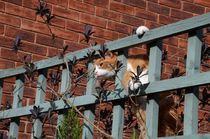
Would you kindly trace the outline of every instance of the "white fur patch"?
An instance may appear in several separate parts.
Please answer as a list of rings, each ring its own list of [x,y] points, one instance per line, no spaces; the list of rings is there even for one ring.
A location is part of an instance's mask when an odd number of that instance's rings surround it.
[[[147,31],[149,31],[149,29],[145,26],[139,26],[136,30],[136,34],[138,35],[142,35]]]
[[[134,91],[140,88],[142,85],[147,84],[149,83],[148,76],[148,70],[147,69],[143,71],[139,77],[139,82],[134,82],[136,81],[131,80],[128,82],[128,86],[132,92],[133,91]]]
[[[127,63],[127,71],[135,72],[134,71],[134,70],[131,64],[129,63]]]
[[[96,66],[95,67],[94,74],[96,79],[97,77],[97,79],[104,78],[110,78],[114,76],[116,74],[114,70],[110,71],[109,70],[101,69],[100,67]]]

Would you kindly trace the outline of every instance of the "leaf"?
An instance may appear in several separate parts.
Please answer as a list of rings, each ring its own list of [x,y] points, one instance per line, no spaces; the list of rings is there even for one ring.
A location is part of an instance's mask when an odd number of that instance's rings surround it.
[[[16,36],[16,38],[13,45],[12,50],[14,50],[16,52],[22,48],[20,48],[21,46],[21,40],[20,36]]]
[[[30,109],[30,111],[32,115],[33,119],[37,119],[42,118],[41,111],[45,108],[41,108],[38,106],[39,107],[35,106],[34,105],[33,109]]]
[[[179,72],[180,74],[180,69],[178,68],[173,68],[172,71],[170,78],[173,78],[181,76],[180,75]]]
[[[142,69],[138,64],[137,69],[137,76],[139,77],[143,71],[143,67]]]
[[[100,57],[105,58],[106,52],[108,52],[108,49],[107,49],[105,44],[101,44],[100,49],[101,50],[98,50]]]
[[[96,51],[94,50],[88,50],[87,54],[85,54],[87,55],[83,57],[86,59],[87,59],[87,63],[92,62],[95,56]]]
[[[91,37],[91,35],[95,32],[92,32],[92,26],[87,24],[86,24],[84,29],[84,33],[83,34],[85,38],[85,41],[88,43]]]
[[[73,66],[77,64],[77,60],[78,61],[76,56],[74,56],[72,60],[69,61],[70,65]]]
[[[168,53],[165,48],[162,52],[162,60],[166,60],[167,58]]]
[[[123,67],[123,63],[121,61],[117,61],[116,70],[115,71],[116,73],[120,71]]]
[[[47,3],[43,1],[40,0],[39,3],[39,5],[35,8],[36,12],[36,15],[40,15],[41,17],[45,16],[45,15],[50,13],[50,11],[47,7]]]
[[[136,131],[133,127],[133,131],[132,134],[131,139],[137,139]]]
[[[45,15],[45,16],[47,20],[46,21],[49,25],[51,21],[54,17],[53,14],[52,16],[50,11],[49,13]]]

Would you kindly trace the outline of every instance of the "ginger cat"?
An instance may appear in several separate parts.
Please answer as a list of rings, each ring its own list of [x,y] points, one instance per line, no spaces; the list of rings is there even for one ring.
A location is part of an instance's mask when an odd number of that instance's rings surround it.
[[[124,86],[127,91],[134,91],[141,88],[142,85],[147,84],[149,83],[148,78],[148,64],[149,60],[147,55],[132,55],[134,56],[129,56],[127,60],[127,70],[126,70],[122,81]],[[172,97],[170,97],[166,98],[165,92],[164,94],[160,95],[160,101],[159,122],[159,126],[158,135],[161,136],[166,136],[175,134],[176,131],[178,126],[177,125],[178,114],[177,114],[175,109],[174,108],[174,101]],[[100,58],[96,60],[95,59],[94,65],[95,69],[94,70],[94,74],[96,79],[99,80],[109,79],[113,79],[116,74],[115,71],[117,64],[117,56],[114,54],[108,51],[106,54],[105,58]],[[145,115],[146,105],[147,100],[145,96],[142,97],[137,97],[136,101],[134,102],[138,105],[137,106],[133,104],[133,110],[135,111],[140,131],[140,135],[139,139],[144,139],[146,135],[145,123],[146,117]],[[137,69],[139,65],[142,69],[142,71],[137,80],[132,78],[133,74],[137,75]]]
[[[146,55],[132,55],[127,58],[127,64],[126,66],[127,68],[124,74],[123,80],[122,80],[124,88],[128,91],[131,92],[141,89],[142,86],[149,83],[148,76],[148,69],[149,59],[148,55],[144,54]],[[159,123],[158,136],[163,136],[174,135],[181,127],[178,119],[179,119],[178,115],[175,108],[174,107],[175,105],[174,98],[165,93],[162,93],[160,96],[159,107],[160,105],[159,116]],[[117,62],[117,55],[112,53],[113,52],[107,51],[106,54],[104,58],[100,58],[95,61],[94,64],[94,74],[96,79],[99,80],[109,79],[113,79],[116,74]],[[138,124],[140,130],[140,134],[139,139],[144,139],[146,136],[147,130],[146,132],[145,124],[146,116],[145,114],[147,99],[144,95],[143,97],[138,97],[135,101],[136,104],[133,104],[133,108],[137,118]],[[143,35],[146,31],[150,30],[145,26],[141,26],[137,28],[136,33],[138,35]]]

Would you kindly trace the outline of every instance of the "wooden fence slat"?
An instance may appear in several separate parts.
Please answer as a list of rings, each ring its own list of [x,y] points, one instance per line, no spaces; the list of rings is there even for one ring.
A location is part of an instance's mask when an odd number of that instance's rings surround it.
[[[12,109],[14,109],[18,108],[22,106],[22,102],[24,87],[24,75],[19,75],[16,79],[14,92],[13,93],[13,100]],[[9,131],[9,137],[15,138],[18,139],[19,126],[20,122],[19,117],[14,117],[16,118],[12,118],[11,121]]]
[[[165,137],[155,138],[158,139],[210,139],[210,134],[195,134],[197,135],[194,134],[193,135],[189,135],[179,136],[169,137]]]
[[[124,101],[115,101],[117,102],[113,103],[113,114],[112,131],[112,137],[115,139],[122,139],[123,137],[124,118]],[[122,54],[119,55],[118,58],[119,61],[123,62],[123,67],[117,74],[117,76],[115,80],[115,90],[123,90],[121,91],[117,91],[114,93],[120,94],[124,93],[125,95],[126,91],[122,83],[124,73],[127,67],[127,61],[128,51],[129,50],[125,49]]]
[[[149,31],[144,34],[141,39],[136,35],[129,36],[118,40],[106,43],[108,49],[111,50],[115,50],[129,48],[133,47],[138,44],[145,43],[164,38],[174,35],[184,33],[191,30],[198,28],[205,27],[209,25],[210,25],[210,13],[208,13],[201,15],[197,16],[184,20],[157,28]],[[60,59],[59,56],[55,56],[57,57],[50,58],[46,60],[42,60],[38,62],[34,62],[38,70],[55,66],[60,65],[64,63],[63,59]],[[76,55],[77,59],[81,59],[85,56],[88,51],[93,49],[98,50],[100,49],[100,45],[98,45],[93,48],[88,48],[73,52],[69,53],[64,56],[68,59],[72,59]],[[3,78],[13,76],[19,74],[25,73],[25,69],[23,67],[19,67],[14,71],[13,69],[9,69],[0,71],[0,78]]]
[[[189,89],[188,88],[189,92],[185,94],[184,111],[184,135],[196,134],[198,131],[198,101],[199,103],[198,96],[198,87],[194,87]],[[196,31],[192,32],[189,33],[188,44],[187,59],[186,72],[187,76],[193,75],[200,72],[201,54],[202,41],[201,40],[202,34],[201,30]]]
[[[95,85],[95,81],[93,71],[94,67],[92,63],[89,63],[88,66],[88,79],[86,89],[86,93],[87,97],[89,95],[96,94]],[[84,124],[83,129],[82,139],[93,139],[94,128],[93,127],[88,121],[84,120]],[[94,113],[95,109],[95,105],[90,105],[92,106],[88,106],[88,107],[84,112],[84,116],[89,119],[90,122],[94,123],[95,115]],[[82,101],[87,101],[86,99]]]
[[[40,104],[44,103],[45,99],[46,90],[47,84],[47,69],[45,69],[40,71],[39,70],[39,74],[37,84],[37,88],[35,102],[35,106],[39,107],[41,108],[43,107],[40,107]],[[35,119],[34,122],[32,130],[32,134],[31,139],[34,139],[34,137],[40,138],[42,134],[42,129],[43,131],[42,126],[43,124],[41,120],[39,119]]]
[[[62,70],[61,85],[60,93],[61,92],[62,93],[66,93],[64,92],[71,88],[71,83],[70,74],[70,70],[69,72],[67,68],[66,68]],[[62,110],[61,113],[60,111],[58,116],[57,123],[57,127],[60,125],[63,120],[64,117],[63,112]],[[59,137],[57,136],[54,138],[59,139]]]
[[[146,138],[154,138],[158,137],[158,124],[159,106],[159,94],[156,94],[152,95],[148,95],[147,98],[146,113],[146,126],[147,134]],[[150,83],[153,82],[160,80],[161,72],[161,68],[162,50],[162,43],[163,42],[159,41],[156,43],[151,45],[150,49],[149,60],[149,74],[148,72],[149,77],[149,81]]]
[[[143,93],[135,95],[136,96],[141,96],[143,95],[156,93],[164,91],[166,91],[162,93],[169,93],[170,90],[180,89],[183,88],[196,86],[201,85],[205,85],[210,83],[210,72],[205,72],[207,73],[197,73],[193,75],[164,80],[152,82],[149,84],[145,91],[147,93],[143,94]],[[33,109],[33,105],[25,107],[24,107],[11,110],[5,110],[0,112],[0,119],[6,119],[14,117],[24,116],[29,115],[31,114],[30,109]],[[73,98],[71,98],[67,99],[71,102],[74,102],[74,106],[79,106],[92,105],[96,104],[97,100],[96,96],[90,95],[82,95],[84,96],[80,96]],[[116,95],[114,92],[107,96],[107,100],[104,101],[107,102],[123,99],[127,99],[128,98],[128,94],[120,93],[122,94]],[[62,100],[53,101],[56,108],[55,110],[62,110],[65,106],[65,108],[69,108],[72,106],[67,106],[65,102]],[[52,107],[50,102],[47,102],[40,104],[40,107],[43,108],[42,112],[46,112]]]
[[[0,79],[0,107],[2,103],[3,90],[3,79]]]

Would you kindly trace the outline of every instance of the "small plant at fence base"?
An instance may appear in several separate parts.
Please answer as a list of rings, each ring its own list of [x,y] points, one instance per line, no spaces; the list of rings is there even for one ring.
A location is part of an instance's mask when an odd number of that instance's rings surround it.
[[[64,114],[64,118],[59,127],[58,128],[58,137],[61,139],[79,139],[82,133],[82,126],[80,125],[80,121],[78,115],[74,109],[72,108],[68,110],[66,114]]]

